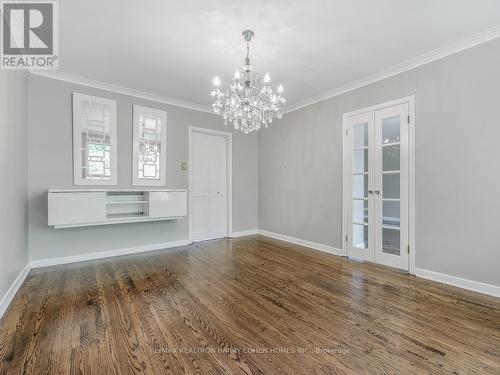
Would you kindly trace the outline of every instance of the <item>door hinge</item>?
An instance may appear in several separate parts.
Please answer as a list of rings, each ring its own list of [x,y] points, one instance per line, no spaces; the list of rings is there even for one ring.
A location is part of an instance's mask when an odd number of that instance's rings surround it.
[[[408,114],[407,119],[407,123],[410,124],[410,117]]]
[[[345,238],[347,244],[348,241],[348,236],[346,234]]]
[[[408,244],[407,249],[408,255],[410,252],[410,247]]]
[[[345,133],[347,137],[348,134],[348,130],[346,128],[346,132]]]

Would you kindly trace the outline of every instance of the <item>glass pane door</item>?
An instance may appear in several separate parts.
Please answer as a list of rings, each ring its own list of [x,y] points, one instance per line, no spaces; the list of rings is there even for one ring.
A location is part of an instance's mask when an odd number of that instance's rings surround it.
[[[344,148],[344,193],[343,193],[345,246],[348,256],[402,269],[409,270],[409,257],[408,253],[409,229],[409,102],[369,111],[344,118],[345,137]]]
[[[353,117],[349,119],[347,131],[349,142],[350,177],[351,181],[348,205],[349,203],[349,231],[348,235],[349,256],[367,260],[373,260],[373,230],[369,227],[373,224],[370,216],[373,204],[372,200],[373,190],[371,187],[373,183],[371,175],[373,168],[370,156],[372,134],[373,130],[373,113]]]
[[[382,197],[380,198],[382,202],[382,252],[395,255],[400,255],[400,237],[399,233],[400,229],[400,133],[401,115],[391,117],[382,119],[382,145]]]
[[[364,249],[368,249],[368,123],[364,123],[354,125],[352,130],[353,138],[352,163],[352,246]]]
[[[408,142],[408,128],[407,124],[408,104],[404,104],[376,111],[375,118],[375,196],[375,262],[399,268],[408,269],[407,238],[407,214],[408,168],[407,164]]]

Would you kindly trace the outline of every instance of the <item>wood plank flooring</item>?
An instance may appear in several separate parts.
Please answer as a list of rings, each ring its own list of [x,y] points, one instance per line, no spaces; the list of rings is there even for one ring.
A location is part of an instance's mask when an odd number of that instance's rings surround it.
[[[121,257],[32,270],[0,324],[0,374],[343,374],[473,374],[500,374],[500,300],[410,276],[376,265],[357,262],[259,236],[211,241],[180,248]]]

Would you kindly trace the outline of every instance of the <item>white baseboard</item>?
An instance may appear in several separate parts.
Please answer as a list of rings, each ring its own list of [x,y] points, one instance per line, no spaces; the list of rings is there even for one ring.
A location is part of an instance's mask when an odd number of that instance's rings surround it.
[[[339,256],[342,256],[342,250],[331,246],[309,241],[289,236],[281,234],[259,229],[258,234],[280,240],[302,246],[307,247],[324,252]]]
[[[466,279],[458,277],[427,270],[416,268],[416,276],[435,281],[450,285],[500,298],[500,286],[493,285]],[[334,247],[313,242],[285,235],[258,229],[258,234],[291,243],[336,255],[342,256],[342,250]]]
[[[258,230],[256,229],[252,229],[254,230],[249,230],[232,232],[229,236],[231,238],[235,238],[245,236],[254,235],[258,234]]]
[[[111,257],[145,252],[170,248],[184,246],[191,244],[190,240],[181,240],[169,242],[152,244],[134,247],[99,252],[87,253],[78,255],[35,260],[31,260],[29,264],[31,268],[39,268],[44,267],[78,262],[98,259]]]
[[[416,268],[416,276],[450,285],[469,290],[489,295],[500,298],[500,286],[493,285],[453,276],[436,272],[423,269]]]
[[[7,291],[0,301],[0,319],[1,319],[11,303],[22,284],[27,276],[30,270],[29,264],[27,264],[24,269],[20,272]]]

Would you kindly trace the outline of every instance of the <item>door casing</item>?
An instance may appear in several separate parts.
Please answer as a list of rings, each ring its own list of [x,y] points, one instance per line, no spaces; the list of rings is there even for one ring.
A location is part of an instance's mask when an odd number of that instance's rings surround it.
[[[226,138],[227,143],[226,152],[226,158],[227,166],[226,164],[227,173],[226,177],[227,185],[227,212],[226,216],[227,224],[226,226],[227,230],[226,236],[232,236],[232,133],[197,127],[191,126],[188,129],[188,152],[189,156],[188,165],[188,237],[189,241],[193,241],[191,236],[192,230],[191,199],[192,183],[193,179],[191,166],[192,164],[192,142],[193,134],[196,133],[222,137]]]
[[[416,252],[415,229],[415,123],[415,95],[411,95],[403,98],[393,100],[368,107],[343,114],[343,182],[342,205],[343,209],[342,232],[342,250],[343,256],[347,256],[348,252],[347,248],[348,244],[346,240],[349,233],[350,224],[348,221],[348,207],[351,198],[344,193],[349,190],[347,185],[351,178],[350,171],[346,166],[347,152],[346,139],[346,133],[348,129],[348,124],[347,119],[353,116],[394,106],[407,103],[409,108],[408,151],[409,166],[408,175],[408,218],[409,266],[408,270],[410,274],[415,274],[415,256]]]

